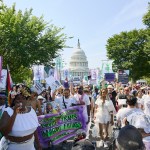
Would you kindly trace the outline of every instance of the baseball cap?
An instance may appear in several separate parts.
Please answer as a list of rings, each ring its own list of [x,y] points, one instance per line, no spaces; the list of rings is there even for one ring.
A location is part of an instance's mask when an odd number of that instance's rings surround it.
[[[109,89],[113,89],[113,86],[112,85],[108,85],[107,88]]]

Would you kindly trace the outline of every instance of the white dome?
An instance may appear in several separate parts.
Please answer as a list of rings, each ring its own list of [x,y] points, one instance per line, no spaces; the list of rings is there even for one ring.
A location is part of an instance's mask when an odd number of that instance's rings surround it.
[[[74,77],[75,76],[78,75],[83,77],[86,73],[87,76],[89,71],[87,58],[84,51],[80,48],[80,44],[78,39],[78,43],[77,48],[75,48],[71,57],[71,58],[69,66],[70,71]]]

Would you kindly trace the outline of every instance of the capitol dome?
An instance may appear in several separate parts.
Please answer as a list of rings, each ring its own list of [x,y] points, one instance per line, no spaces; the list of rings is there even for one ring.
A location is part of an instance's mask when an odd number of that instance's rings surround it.
[[[89,71],[87,58],[84,51],[80,48],[80,43],[78,39],[78,41],[77,48],[75,48],[73,53],[71,57],[71,59],[69,65],[70,74],[73,76],[79,76],[83,78],[84,75],[88,75],[88,73]]]

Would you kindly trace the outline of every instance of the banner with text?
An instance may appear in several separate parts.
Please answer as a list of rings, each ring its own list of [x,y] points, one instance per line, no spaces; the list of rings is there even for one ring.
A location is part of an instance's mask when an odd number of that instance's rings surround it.
[[[58,144],[63,141],[68,139],[76,135],[76,132],[81,129],[84,130],[86,130],[86,122],[85,118],[86,118],[84,113],[85,106],[75,106],[67,109],[65,109],[61,112],[57,114],[50,114],[39,116],[38,117],[38,118],[40,125],[38,128],[38,131],[40,142],[44,148],[48,147],[50,144],[51,143],[54,145]]]
[[[6,69],[2,69],[1,75],[0,86],[0,90],[6,90],[7,76],[7,70]]]
[[[118,70],[118,82],[121,82],[123,84],[127,84],[129,81],[129,71],[127,70]]]

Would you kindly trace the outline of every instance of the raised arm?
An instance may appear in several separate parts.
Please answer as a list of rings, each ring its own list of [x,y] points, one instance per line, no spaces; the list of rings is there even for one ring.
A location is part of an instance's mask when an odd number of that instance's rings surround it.
[[[0,124],[0,130],[4,136],[7,136],[11,131],[15,120],[18,112],[19,112],[19,107],[15,109],[12,116],[10,117],[6,111],[4,111],[4,112],[1,119]]]

